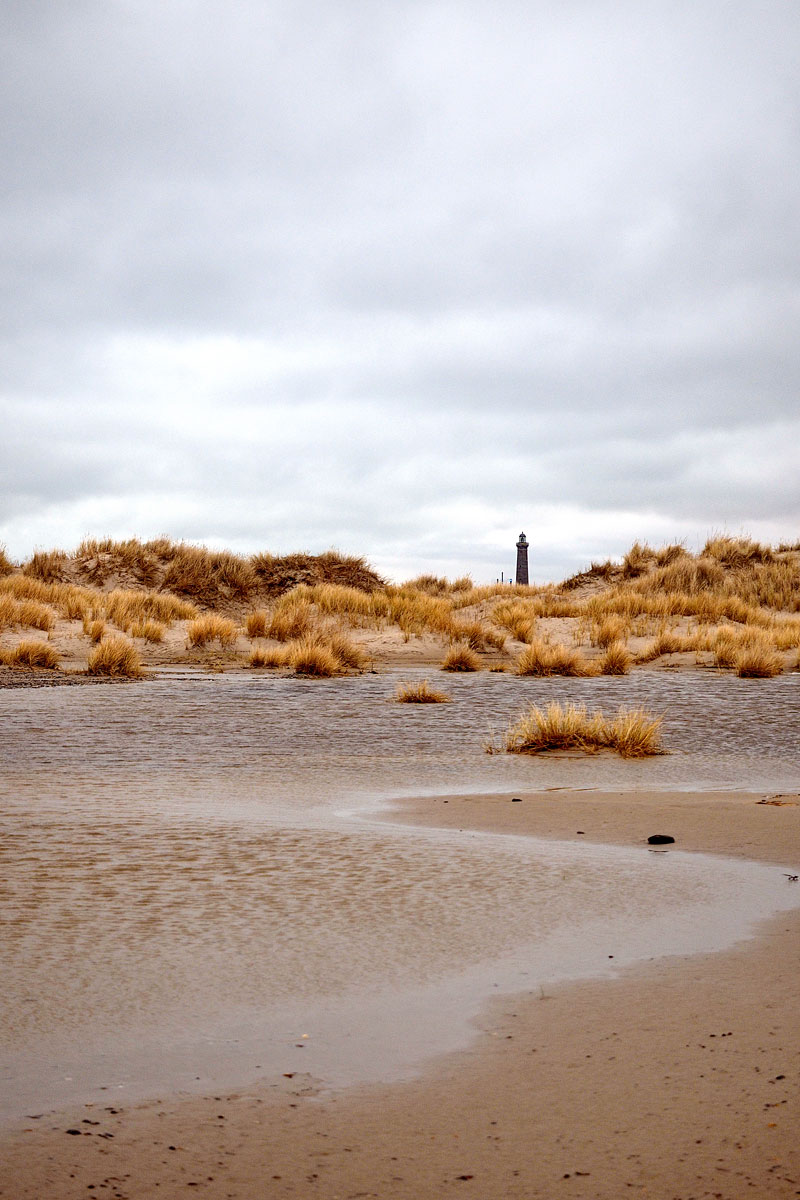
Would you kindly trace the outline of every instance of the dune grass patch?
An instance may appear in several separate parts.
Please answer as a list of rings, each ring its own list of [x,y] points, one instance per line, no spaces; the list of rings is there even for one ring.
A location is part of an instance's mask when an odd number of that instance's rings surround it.
[[[630,626],[628,621],[618,614],[608,614],[593,626],[590,639],[592,644],[602,649],[606,649],[614,643],[624,642],[630,631]]]
[[[518,601],[501,601],[495,605],[491,612],[491,620],[500,628],[505,630],[512,638],[525,643],[531,642],[535,636],[536,618],[533,607],[529,603]]]
[[[191,646],[203,647],[217,640],[222,648],[234,646],[238,636],[238,630],[235,622],[216,613],[207,613],[191,622],[187,627],[187,638]]]
[[[441,664],[441,669],[450,672],[474,672],[480,669],[480,662],[476,654],[467,644],[456,644],[449,649]]]
[[[342,671],[342,663],[333,651],[315,637],[308,635],[287,646],[287,662],[296,674],[317,677],[330,677]]]
[[[267,637],[270,620],[269,614],[263,609],[257,609],[248,613],[245,620],[245,627],[247,634],[250,638],[263,638]]]
[[[533,706],[520,716],[507,732],[503,747],[507,752],[532,754],[557,749],[593,752],[604,749],[614,750],[624,757],[642,757],[663,753],[660,742],[660,729],[663,718],[654,716],[643,709],[621,709],[612,717],[606,717],[600,709],[590,714],[584,706],[554,702],[543,708]]]
[[[698,629],[691,632],[682,633],[674,629],[662,629],[652,641],[637,655],[637,661],[644,663],[666,655],[677,653],[711,649],[712,645],[708,632],[704,629]]]
[[[771,632],[772,639],[776,649],[785,650],[800,648],[800,621],[796,618],[791,618],[775,625]]]
[[[760,628],[727,626],[718,629],[711,640],[715,666],[732,669],[742,678],[771,678],[781,673],[783,666],[782,658],[777,651],[773,634]]]
[[[278,557],[265,551],[252,556],[249,562],[257,578],[259,587],[271,596],[287,593],[301,585],[331,584],[347,588],[352,588],[368,593],[374,592],[383,586],[383,581],[367,563],[363,557],[343,555],[334,548],[316,556],[301,552]]]
[[[211,551],[203,547],[181,544],[170,548],[170,557],[163,574],[162,587],[212,607],[227,599],[245,599],[257,585],[257,576],[251,562],[227,551]]]
[[[407,638],[428,632],[447,637],[452,636],[454,623],[452,599],[450,595],[441,595],[415,590],[407,584],[400,587],[387,587],[382,594],[377,595],[373,601],[377,615],[397,625]]]
[[[314,622],[314,617],[311,604],[306,599],[297,599],[290,594],[278,603],[272,615],[267,631],[267,636],[277,641],[284,642],[299,639],[307,635],[311,629]]]
[[[46,632],[51,631],[55,625],[55,614],[49,606],[31,599],[26,599],[19,602],[17,620],[20,625],[31,628],[36,628]]]
[[[632,665],[633,657],[625,644],[621,641],[615,641],[609,644],[593,665],[598,674],[605,676],[619,676],[628,674]]]
[[[46,582],[63,582],[66,577],[66,569],[69,561],[68,556],[64,551],[57,550],[49,551],[36,551],[29,562],[22,567],[23,573]]]
[[[361,650],[343,634],[336,631],[317,630],[307,633],[302,637],[274,647],[256,646],[250,654],[248,665],[255,668],[274,668],[289,667],[295,674],[322,678],[344,673],[349,669],[358,670],[363,669],[365,659]]]
[[[157,644],[164,641],[165,627],[163,624],[152,619],[146,619],[134,622],[129,629],[129,633],[131,637],[142,639],[152,644]]]
[[[550,644],[540,639],[534,639],[519,656],[516,666],[516,673],[521,676],[532,676],[541,677],[558,675],[577,677],[590,675],[594,673],[593,667],[578,649],[572,647],[568,647],[560,643]]]
[[[771,563],[775,562],[775,555],[771,548],[746,537],[736,537],[728,535],[717,535],[708,539],[701,552],[702,556],[716,559],[726,567],[739,568],[756,564]]]
[[[715,666],[725,668],[733,667],[744,646],[744,640],[741,631],[730,625],[725,625],[717,629],[711,641],[711,648],[713,653]]]
[[[107,594],[101,594],[100,605],[105,616],[119,628],[127,632],[134,623],[152,620],[168,625],[177,620],[198,618],[198,610],[194,604],[176,596],[148,591],[116,589]]]
[[[289,652],[285,646],[273,647],[256,646],[251,652],[248,662],[249,667],[260,669],[274,669],[288,666]]]
[[[486,626],[481,621],[453,621],[450,635],[452,640],[465,643],[471,649],[475,651],[483,651],[489,649],[502,650],[506,640],[504,634],[496,630]]]
[[[332,583],[318,583],[295,591],[295,595],[300,594],[315,604],[320,613],[335,616],[343,616],[365,623],[373,622],[379,615],[374,599],[376,592],[366,592],[358,588]]]
[[[743,647],[736,656],[733,665],[736,675],[742,678],[772,678],[782,673],[783,667],[783,662],[780,656],[770,644],[752,644]]]
[[[2,660],[7,666],[44,669],[57,669],[60,662],[60,656],[52,646],[45,642],[33,640],[24,640],[11,650],[2,652]]]
[[[428,680],[417,682],[406,682],[398,684],[394,698],[396,702],[401,703],[434,704],[447,703],[451,702],[451,697],[444,692],[431,686]]]
[[[49,606],[32,599],[21,599],[17,605],[16,623],[23,627],[39,629],[44,632],[49,632],[55,627],[55,614]]]
[[[24,628],[34,628],[49,633],[55,627],[56,615],[50,606],[38,600],[26,597],[17,598],[12,592],[0,592],[0,628],[18,626]]]
[[[6,594],[0,594],[0,629],[7,627],[11,627],[16,623],[17,603],[13,596]]]
[[[108,630],[105,621],[101,618],[93,618],[85,617],[83,623],[83,628],[84,632],[90,639],[93,644],[99,643]]]
[[[338,631],[332,631],[321,635],[321,639],[326,647],[334,654],[342,667],[359,671],[363,670],[366,659],[364,654],[360,647],[343,633]]]
[[[110,635],[103,638],[89,654],[88,663],[88,671],[89,675],[127,678],[141,678],[144,674],[140,656],[135,646],[126,638],[120,635]]]

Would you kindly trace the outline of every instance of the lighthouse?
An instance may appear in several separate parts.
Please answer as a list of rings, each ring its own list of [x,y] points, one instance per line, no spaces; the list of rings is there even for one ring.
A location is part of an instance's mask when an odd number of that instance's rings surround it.
[[[523,531],[522,531],[516,544],[517,553],[515,583],[523,585],[528,585],[529,581],[528,568],[528,542]]]

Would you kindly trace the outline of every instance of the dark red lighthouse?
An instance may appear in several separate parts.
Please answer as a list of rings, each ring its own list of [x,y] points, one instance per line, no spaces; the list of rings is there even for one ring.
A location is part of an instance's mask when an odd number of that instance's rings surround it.
[[[517,553],[515,583],[517,584],[528,585],[529,581],[528,566],[528,542],[523,531],[522,531],[516,544]]]

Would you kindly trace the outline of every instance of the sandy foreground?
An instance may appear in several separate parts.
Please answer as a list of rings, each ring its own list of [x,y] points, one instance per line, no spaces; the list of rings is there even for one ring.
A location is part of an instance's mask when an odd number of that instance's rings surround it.
[[[570,1197],[724,1198],[800,1196],[800,912],[775,917],[755,938],[725,953],[653,961],[608,979],[568,984],[493,1002],[482,1011],[470,1049],[435,1061],[413,1082],[327,1092],[320,1081],[299,1073],[237,1093],[204,1098],[167,1096],[133,1107],[80,1106],[61,1113],[34,1114],[0,1138],[0,1197],[128,1197],[342,1197]],[[631,846],[654,832],[671,833],[679,847],[776,863],[776,871],[800,864],[800,795],[762,797],[745,794],[610,794],[557,791],[534,795],[456,796],[403,803],[403,820]]]

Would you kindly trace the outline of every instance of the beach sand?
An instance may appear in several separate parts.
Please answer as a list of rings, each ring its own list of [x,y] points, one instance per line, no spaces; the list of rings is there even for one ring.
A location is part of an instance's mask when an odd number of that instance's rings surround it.
[[[500,998],[484,1007],[469,1049],[434,1061],[412,1082],[326,1091],[322,1082],[300,1072],[233,1094],[196,1098],[167,1095],[137,1106],[76,1106],[62,1113],[32,1114],[0,1138],[0,1196],[15,1200],[99,1196],[134,1198],[202,1195],[209,1198],[300,1197],[474,1198],[559,1197],[611,1200],[627,1195],[677,1199],[800,1196],[800,1001],[800,916],[796,910],[771,920],[756,937],[723,953],[652,961],[605,979],[541,988],[532,994]],[[800,795],[558,792],[535,795],[459,796],[403,802],[402,820],[624,845],[639,844],[652,832],[672,834],[679,848],[760,860],[780,871],[800,862]]]
[[[165,629],[162,642],[150,643],[139,637],[133,640],[146,673],[180,669],[221,672],[252,670],[247,663],[254,646],[278,648],[280,643],[248,638],[241,626],[235,644],[223,648],[216,642],[201,646],[190,646],[187,635],[188,621],[177,621]],[[438,672],[451,644],[448,636],[427,631],[407,635],[397,625],[389,624],[376,628],[353,626],[344,618],[337,622],[331,618],[331,628],[339,628],[362,652],[366,671],[423,668]],[[14,627],[0,628],[0,650],[11,651],[21,641],[45,641],[59,654],[59,671],[15,670],[0,664],[0,687],[32,686],[35,682],[55,684],[86,679],[89,654],[93,647],[80,621],[58,618],[50,634]],[[602,653],[586,641],[588,636],[577,618],[550,617],[537,620],[537,634],[552,642],[579,646],[589,660]],[[716,669],[711,652],[679,651],[637,664],[635,670],[654,671],[679,669],[685,671]],[[527,645],[507,634],[502,650],[488,646],[476,654],[479,669],[515,671],[518,658]],[[630,637],[626,640],[633,655],[641,654],[651,639],[645,636]],[[487,618],[486,604],[467,611],[465,617],[483,621],[487,628],[494,628]],[[781,653],[785,672],[795,667],[797,653],[794,649]],[[684,633],[689,624],[684,618],[675,628]],[[121,633],[109,626],[109,633]],[[439,677],[446,682],[446,672]]]

